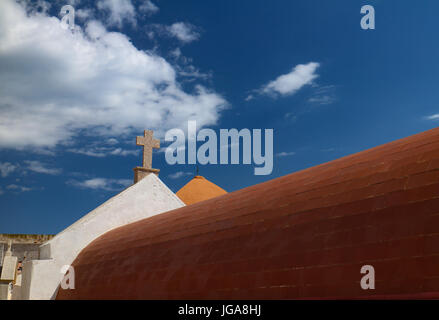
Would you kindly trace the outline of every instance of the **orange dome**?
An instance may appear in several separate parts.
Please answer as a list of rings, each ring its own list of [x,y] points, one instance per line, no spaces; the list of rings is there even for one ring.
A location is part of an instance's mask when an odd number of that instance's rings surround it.
[[[179,190],[176,194],[186,205],[188,205],[216,197],[227,193],[225,190],[201,176],[196,176]]]

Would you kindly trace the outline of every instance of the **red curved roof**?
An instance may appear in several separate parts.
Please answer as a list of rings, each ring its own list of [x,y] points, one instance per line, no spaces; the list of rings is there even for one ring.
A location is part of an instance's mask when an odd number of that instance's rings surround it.
[[[81,252],[73,264],[75,271],[75,290],[59,290],[57,299],[283,299],[306,298],[410,298],[414,297],[429,298],[438,297],[439,287],[439,128],[429,131],[228,194],[152,217],[108,232],[93,242]],[[376,290],[362,290],[360,286],[360,270],[363,265],[371,265],[375,267]]]

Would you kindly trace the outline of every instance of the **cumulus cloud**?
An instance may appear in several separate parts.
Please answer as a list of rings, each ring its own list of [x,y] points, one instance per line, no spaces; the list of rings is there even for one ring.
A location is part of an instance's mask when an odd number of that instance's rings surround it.
[[[187,78],[183,81],[193,81],[199,79],[206,80],[212,78],[212,72],[202,72],[197,68],[194,65],[190,64],[192,61],[192,59],[184,56],[182,53],[180,48],[177,48],[169,52],[169,56],[179,63],[179,64],[174,65],[179,77]]]
[[[319,76],[316,73],[317,68],[319,67],[319,63],[313,62],[305,64],[300,64],[294,67],[289,73],[278,76],[275,80],[271,81],[257,90],[255,90],[256,93],[261,94],[267,95],[275,97],[279,95],[283,96],[292,95],[294,94],[304,86],[307,85],[312,84],[313,80]],[[248,101],[254,98],[250,93],[245,100]]]
[[[155,24],[151,24],[146,27],[148,38],[153,39],[156,35],[175,38],[181,42],[182,44],[186,44],[197,40],[200,38],[200,34],[195,26],[189,23],[181,22],[176,22],[171,25]],[[179,49],[173,53],[178,54]]]
[[[140,11],[145,13],[148,15],[154,14],[158,12],[159,10],[159,9],[153,2],[149,0],[145,0],[139,7],[139,9]]]
[[[185,176],[189,176],[193,174],[194,173],[188,172],[178,171],[180,172],[178,172],[168,175],[169,178],[173,179],[177,179]]]
[[[125,23],[129,23],[133,26],[137,26],[137,13],[136,8],[133,4],[131,0],[99,0],[96,4],[97,9],[106,12],[106,25],[108,26],[121,28]],[[159,8],[150,0],[145,0],[139,5],[138,10],[139,12],[149,16],[158,12]],[[94,15],[93,10],[89,9],[80,9],[78,11],[79,17],[83,19],[92,18]]]
[[[133,5],[130,0],[99,0],[96,4],[97,8],[100,10],[106,11],[108,15],[107,21],[106,21],[109,26],[115,26],[121,28],[124,22],[131,23],[134,27],[136,24],[136,11]]]
[[[25,161],[23,162],[27,165],[27,169],[33,172],[44,174],[52,175],[56,175],[60,174],[62,170],[57,168],[51,168],[46,164],[40,162],[40,161],[33,160],[31,161]]]
[[[5,178],[6,177],[11,173],[17,168],[17,166],[12,164],[8,162],[3,162],[5,163],[0,163],[0,173],[1,177]]]
[[[40,12],[44,14],[45,14],[51,9],[52,5],[48,1],[42,0],[30,1],[32,0],[16,0],[26,6],[26,10],[29,12],[33,11],[34,12]],[[70,0],[65,4],[76,5],[75,1],[71,0]]]
[[[111,191],[117,191],[127,187],[131,185],[132,181],[127,179],[119,179],[97,178],[94,178],[81,181],[75,180],[71,180],[67,181],[67,184],[76,187],[84,189],[100,190]]]
[[[220,112],[227,104],[223,97],[195,83],[192,91],[184,91],[176,78],[177,71],[163,58],[153,53],[137,49],[125,35],[117,32],[108,32],[99,21],[89,21],[84,31],[78,28],[73,33],[62,27],[58,18],[41,14],[27,13],[23,6],[11,0],[0,0],[0,84],[0,148],[50,148],[63,143],[71,143],[79,133],[98,135],[107,137],[138,132],[146,128],[154,129],[159,137],[170,128],[183,127],[188,119],[195,119],[200,127],[217,123]],[[111,8],[120,8],[112,5],[102,0],[100,4]]]
[[[81,9],[75,10],[75,19],[84,20],[92,19],[94,16],[94,10],[92,9],[87,8],[85,9]]]
[[[170,34],[179,40],[184,43],[188,43],[199,39],[200,35],[196,30],[196,29],[192,24],[181,22],[177,22],[168,27],[168,30]]]

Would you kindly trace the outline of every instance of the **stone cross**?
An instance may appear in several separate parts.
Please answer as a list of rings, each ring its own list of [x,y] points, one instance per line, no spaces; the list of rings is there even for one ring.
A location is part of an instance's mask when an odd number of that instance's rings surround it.
[[[145,130],[144,132],[144,136],[137,136],[136,141],[136,145],[141,146],[143,146],[143,168],[151,169],[152,167],[152,149],[155,148],[160,148],[160,142],[158,139],[154,139],[153,136],[153,131],[151,130]]]

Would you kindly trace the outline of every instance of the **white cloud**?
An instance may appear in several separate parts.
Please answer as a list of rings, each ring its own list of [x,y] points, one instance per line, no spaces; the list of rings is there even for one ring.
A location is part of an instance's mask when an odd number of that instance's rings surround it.
[[[171,35],[179,40],[184,43],[188,43],[199,39],[200,35],[196,30],[196,29],[192,24],[181,22],[177,22],[168,27],[167,28],[168,31],[170,35]]]
[[[75,20],[77,19],[81,20],[85,20],[92,19],[94,16],[94,10],[92,9],[88,9],[89,8],[85,9],[81,9],[75,10]]]
[[[184,77],[195,79],[204,79],[204,80],[208,79],[212,77],[212,73],[204,73],[192,65],[187,65],[189,66],[182,67],[178,67],[176,68],[178,72],[179,76]]]
[[[1,177],[5,178],[6,177],[11,173],[18,167],[8,162],[3,162],[5,163],[0,163],[0,171]]]
[[[176,59],[179,59],[182,55],[181,49],[177,47],[177,48],[171,51],[170,52],[170,56]]]
[[[146,30],[147,34],[150,39],[154,39],[156,35],[175,38],[181,42],[182,44],[186,44],[197,40],[200,38],[200,34],[197,30],[197,27],[189,23],[181,22],[176,22],[171,25],[155,24],[150,24],[146,26]],[[180,56],[181,52],[178,48],[171,53],[176,59],[175,55]]]
[[[27,166],[27,169],[34,172],[39,173],[52,175],[56,175],[60,174],[62,170],[57,168],[50,168],[45,164],[44,164],[39,161],[38,161],[32,160],[34,161],[24,161]]]
[[[296,154],[295,152],[279,152],[281,153],[277,153],[276,156],[277,157],[285,157],[292,156]]]
[[[32,189],[32,188],[21,186],[13,184],[6,186],[6,189],[13,191],[20,192],[24,192],[31,191]]]
[[[68,151],[74,153],[81,154],[93,157],[104,157],[113,155],[114,156],[127,156],[131,155],[136,156],[139,154],[139,150],[126,150],[121,148],[117,148],[101,147],[94,146],[92,147],[78,148],[74,148],[68,149]]]
[[[67,3],[73,6],[76,6],[80,4],[81,0],[67,0]]]
[[[334,98],[334,97],[327,95],[324,95],[320,96],[316,96],[312,97],[308,100],[311,104],[312,103],[323,105],[331,104],[335,101]]]
[[[279,95],[285,96],[294,94],[304,86],[307,85],[312,84],[313,80],[319,76],[315,73],[320,64],[315,62],[311,62],[306,64],[300,64],[294,67],[289,73],[282,75],[278,77],[264,86],[260,89],[256,91],[260,94],[265,94],[274,96]],[[253,98],[249,96],[246,100]]]
[[[437,114],[435,114],[425,117],[427,120],[439,120],[439,113]]]
[[[193,175],[194,174],[190,172],[186,172],[181,171],[168,175],[169,178],[173,179],[177,179],[182,177],[187,176]]]
[[[36,12],[40,12],[44,14],[46,14],[50,9],[52,5],[47,1],[41,0],[36,0],[38,1],[32,0],[17,0],[17,1],[25,4],[28,11],[29,12],[31,11]],[[74,5],[74,1],[70,0],[67,4]]]
[[[120,190],[127,187],[132,184],[132,181],[127,179],[119,179],[97,178],[88,179],[83,181],[71,180],[68,181],[67,184],[80,188],[85,189],[100,190],[111,191],[115,191]]]
[[[317,87],[317,88],[313,94],[313,96],[308,99],[308,103],[309,102],[313,104],[325,105],[334,103],[336,101],[335,92],[334,94],[335,86],[333,85],[328,85],[326,86],[321,86]]]
[[[149,0],[145,0],[139,7],[139,10],[149,15],[157,13],[159,10],[159,9],[153,2]]]
[[[127,156],[130,155],[137,156],[139,154],[139,150],[125,150],[121,148],[117,148],[113,150],[108,154],[113,155]]]
[[[106,143],[110,145],[114,145],[119,143],[119,142],[118,140],[114,138],[111,138],[107,140]]]
[[[249,94],[245,99],[245,101],[249,101],[254,99],[254,96],[251,94]]]
[[[100,0],[95,4],[99,10],[103,10],[108,13],[107,24],[110,26],[115,26],[121,28],[124,22],[126,21],[130,23],[134,26],[136,25],[136,11],[133,5],[130,0]]]
[[[73,149],[68,149],[68,151],[73,153],[80,154],[93,157],[104,157],[108,155],[107,153],[99,150],[100,149],[94,148],[71,148]]]
[[[73,33],[61,26],[58,18],[39,14],[27,14],[23,7],[11,0],[0,0],[0,79],[0,148],[51,148],[61,143],[72,142],[78,132],[106,137],[142,131],[146,128],[153,129],[160,138],[169,128],[184,127],[187,119],[195,119],[200,127],[217,123],[220,112],[227,104],[224,98],[200,85],[195,84],[193,92],[185,92],[176,78],[177,71],[163,58],[153,53],[137,49],[125,35],[117,32],[109,32],[97,21],[88,22],[85,32],[79,28]]]
[[[175,60],[175,61],[180,63],[180,65],[174,65],[179,77],[190,78],[183,81],[193,81],[197,79],[207,80],[212,77],[212,72],[208,72],[206,73],[202,72],[197,68],[194,65],[190,64],[192,61],[192,59],[184,56],[182,53],[180,48],[177,48],[169,52],[169,56]]]

